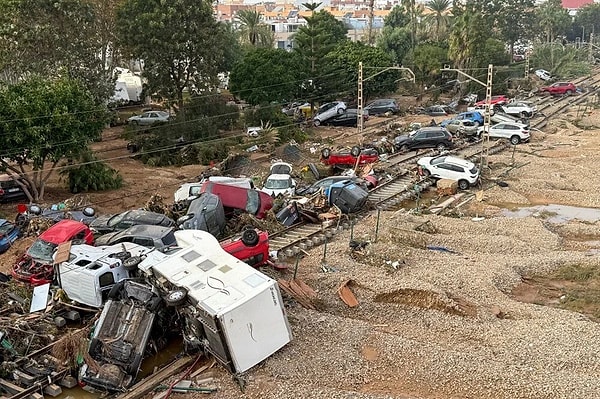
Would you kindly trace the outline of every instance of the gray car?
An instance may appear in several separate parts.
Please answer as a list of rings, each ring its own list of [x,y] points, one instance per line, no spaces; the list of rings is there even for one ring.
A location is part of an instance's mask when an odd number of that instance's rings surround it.
[[[146,126],[152,125],[156,123],[166,123],[169,121],[170,115],[168,112],[162,111],[148,111],[138,115],[128,118],[128,123],[135,125],[139,125]]]
[[[125,242],[129,242],[150,248],[155,248],[162,252],[169,248],[177,245],[174,234],[175,228],[171,227],[148,225],[136,225],[127,229],[103,235],[97,238],[95,242],[97,246],[111,245]]]
[[[394,99],[378,99],[368,104],[364,109],[368,111],[370,115],[391,115],[399,113],[399,107]]]

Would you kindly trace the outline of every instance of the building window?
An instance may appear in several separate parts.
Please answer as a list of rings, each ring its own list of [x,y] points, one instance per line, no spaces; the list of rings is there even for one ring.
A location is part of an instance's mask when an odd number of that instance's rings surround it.
[[[286,48],[285,43],[285,41],[277,41],[277,48],[280,49],[284,49]]]

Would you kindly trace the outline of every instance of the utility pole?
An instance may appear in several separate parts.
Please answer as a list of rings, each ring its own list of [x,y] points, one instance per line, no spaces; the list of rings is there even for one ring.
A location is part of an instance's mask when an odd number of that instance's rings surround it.
[[[411,80],[414,84],[415,80],[415,75],[413,71],[409,68],[404,67],[400,66],[382,67],[383,69],[380,71],[363,79],[363,65],[361,60],[358,67],[358,79],[357,116],[357,120],[358,134],[362,135],[364,129],[363,112],[363,82],[372,78],[380,74],[389,70],[398,70],[407,71],[411,76]]]
[[[364,120],[362,115],[363,111],[363,66],[362,61],[359,62],[358,79],[357,107],[358,111],[357,114],[357,118],[358,134],[362,134],[364,126]]]
[[[589,45],[588,61],[593,62],[594,58],[593,53],[593,40],[594,34],[592,31],[590,34]]]
[[[466,77],[485,87],[486,89],[486,96],[484,116],[484,128],[482,136],[482,148],[480,162],[480,170],[482,170],[484,165],[484,158],[487,160],[489,144],[489,135],[491,111],[492,80],[493,76],[493,65],[489,63],[488,67],[487,82],[485,83],[462,71],[457,69],[452,69],[445,66],[441,71],[454,71],[461,75]]]
[[[529,56],[529,52],[528,50],[525,54],[525,69],[524,76],[526,80],[529,76],[530,62]]]

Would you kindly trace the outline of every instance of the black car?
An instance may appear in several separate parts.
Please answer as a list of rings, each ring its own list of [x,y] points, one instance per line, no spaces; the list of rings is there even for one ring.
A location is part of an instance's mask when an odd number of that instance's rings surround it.
[[[397,114],[399,111],[399,107],[394,99],[378,99],[368,104],[368,105],[363,108],[368,111],[370,115]]]
[[[174,221],[163,214],[142,210],[130,210],[119,214],[105,215],[100,216],[90,223],[89,226],[96,234],[104,234],[119,230],[124,230],[135,225],[154,225],[168,227],[173,227],[176,225]]]
[[[151,225],[136,225],[121,231],[117,231],[103,235],[95,240],[96,246],[111,245],[120,243],[129,242],[150,248],[155,248],[160,251],[163,252],[172,247],[177,245],[173,227],[167,227]]]
[[[181,229],[190,229],[207,231],[217,238],[221,236],[224,231],[226,223],[224,208],[222,203],[220,197],[214,194],[205,192],[190,201],[187,214],[178,219],[177,223]]]
[[[23,190],[11,176],[7,174],[0,174],[0,202],[10,202],[20,200],[27,198],[25,193]]]
[[[358,123],[358,109],[347,109],[344,113],[336,116],[320,123],[323,125],[342,126],[357,127]],[[367,112],[364,113],[367,115]]]
[[[397,150],[404,151],[431,148],[435,148],[440,151],[453,147],[452,136],[445,127],[435,126],[437,127],[427,127],[419,129],[408,135],[397,136],[394,140],[394,146]]]

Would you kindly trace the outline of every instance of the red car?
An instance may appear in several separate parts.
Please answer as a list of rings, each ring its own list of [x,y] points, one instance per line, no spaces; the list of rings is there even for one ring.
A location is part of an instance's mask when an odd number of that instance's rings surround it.
[[[221,247],[229,253],[237,258],[254,267],[258,267],[269,263],[269,243],[268,232],[264,231],[258,231],[251,226],[247,226],[242,230],[242,234],[239,236],[225,240],[220,242]]]
[[[493,105],[497,105],[495,104],[501,105],[506,103],[509,102],[509,98],[504,95],[496,95],[491,97],[491,99],[490,104]],[[486,100],[485,99],[475,103],[475,106],[485,106],[486,102]]]
[[[549,86],[539,88],[539,93],[548,93],[552,95],[570,95],[576,92],[576,87],[573,83],[569,82],[557,82]]]
[[[332,153],[330,149],[328,148],[323,149],[321,153],[321,163],[334,167],[354,167],[358,160],[358,165],[363,165],[377,162],[379,158],[378,151],[372,148],[360,149],[357,145],[349,151],[345,151],[336,153]]]
[[[273,198],[268,194],[258,190],[219,183],[207,180],[201,186],[200,193],[209,192],[219,197],[222,203],[223,207],[228,208],[241,210],[254,215],[260,219],[265,218],[266,212],[272,208],[273,204]]]
[[[54,276],[53,261],[53,255],[59,244],[71,241],[77,241],[92,245],[94,241],[94,236],[88,226],[81,222],[67,219],[68,220],[62,220],[52,226],[42,233],[21,258],[13,265],[12,274],[16,279],[35,285],[39,285],[51,282]]]

